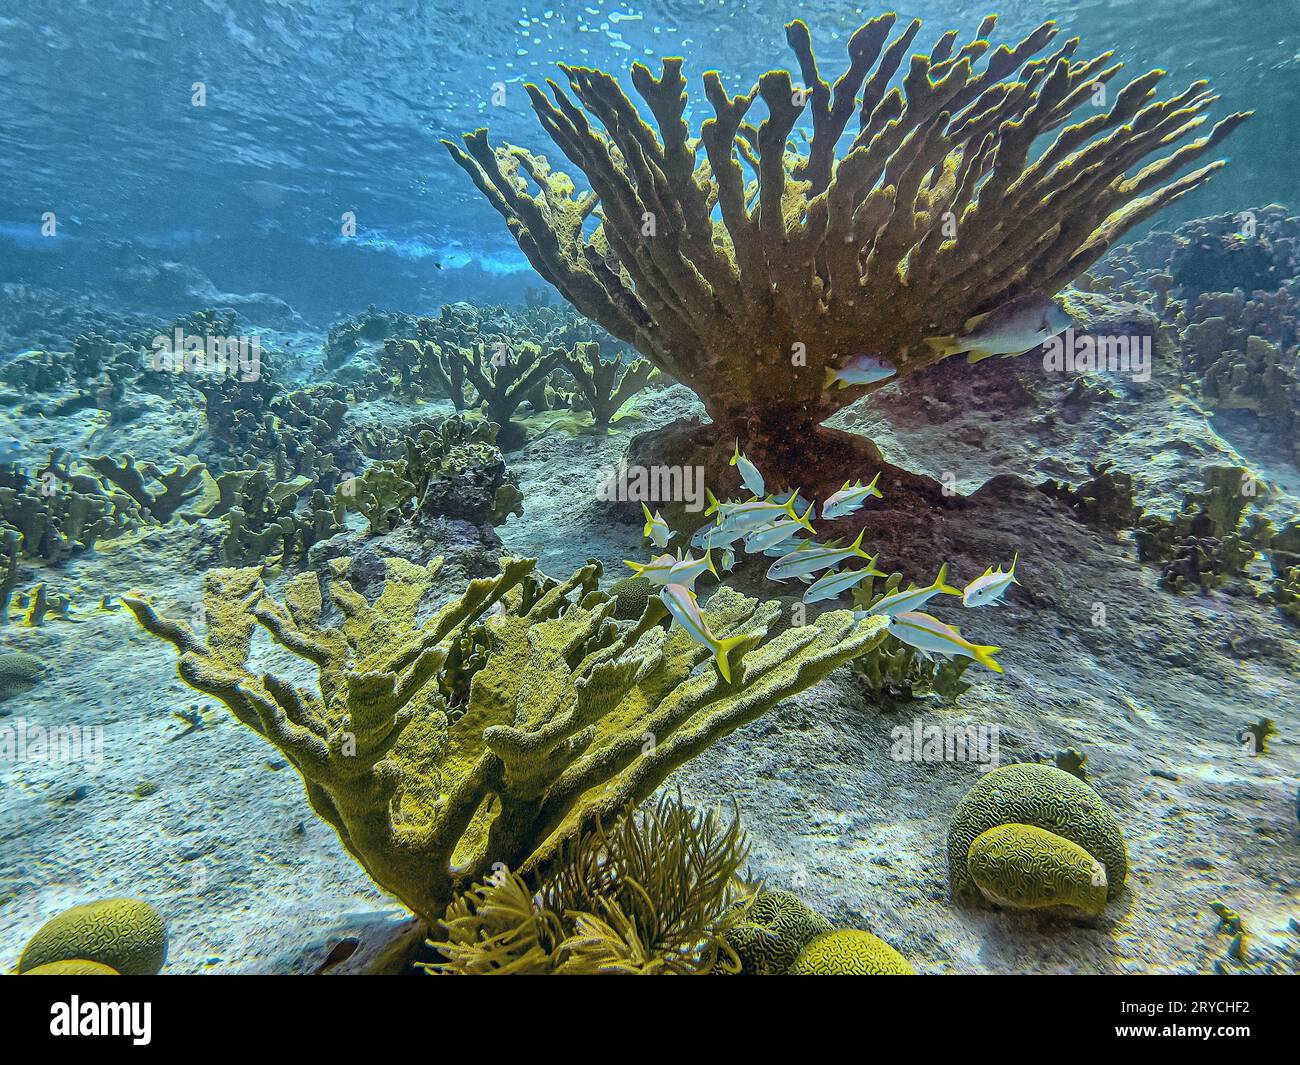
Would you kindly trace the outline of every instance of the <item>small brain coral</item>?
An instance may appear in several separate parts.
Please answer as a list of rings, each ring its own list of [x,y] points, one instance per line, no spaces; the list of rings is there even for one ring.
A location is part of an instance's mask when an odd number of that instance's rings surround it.
[[[999,767],[981,778],[958,805],[949,830],[948,849],[950,882],[954,897],[971,894],[980,889],[968,865],[973,843],[990,829],[1005,825],[1026,826],[1042,830],[1075,845],[1103,864],[1108,898],[1117,896],[1127,877],[1127,853],[1120,824],[1098,794],[1088,784],[1057,768],[1032,762]]]
[[[51,962],[26,970],[22,975],[64,975],[71,976],[94,975],[120,975],[115,969],[97,962],[80,959],[72,959],[64,961]]]
[[[832,930],[830,921],[804,904],[797,896],[782,890],[765,891],[737,903],[729,916],[723,938],[739,960],[740,975],[783,975],[806,945],[815,938]],[[720,958],[717,971],[732,974],[735,968]]]
[[[1025,909],[1059,906],[1070,906],[1094,915],[1103,912],[1107,899],[1107,878],[1104,866],[1083,848],[1053,833],[1028,825],[1013,824],[997,826],[982,833],[971,845],[967,863],[970,877],[990,902]]]
[[[165,961],[167,940],[165,924],[160,914],[145,901],[127,898],[116,898],[76,906],[56,916],[44,924],[26,945],[17,967],[20,974],[61,962],[97,963],[124,975],[154,975],[160,971]]]
[[[637,620],[641,618],[655,590],[649,579],[641,576],[632,576],[618,579],[609,587],[609,593],[614,599],[614,617],[619,620]]]
[[[800,953],[788,970],[788,975],[914,975],[915,971],[903,956],[879,938],[865,931],[849,929],[829,932],[816,937]]]

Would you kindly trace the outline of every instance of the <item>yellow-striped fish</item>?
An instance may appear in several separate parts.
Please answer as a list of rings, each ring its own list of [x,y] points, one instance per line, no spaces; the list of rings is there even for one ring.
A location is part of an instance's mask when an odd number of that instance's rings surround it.
[[[976,645],[962,637],[957,629],[928,614],[919,612],[906,612],[889,617],[889,632],[904,643],[917,649],[927,656],[938,654],[946,657],[961,656],[969,657],[995,672],[1003,673],[1003,667],[991,656],[1002,648],[985,645]]]
[[[668,527],[665,521],[657,511],[652,515],[647,505],[643,502],[643,510],[646,520],[643,535],[650,539],[654,546],[662,549],[667,546],[669,540],[675,535]]]
[[[999,568],[989,567],[984,574],[971,581],[963,591],[963,604],[967,607],[974,607],[986,605],[999,605],[1002,597],[1013,583],[1018,583],[1015,579],[1015,570],[1018,559],[1017,551],[1009,570],[1004,572]]]
[[[941,594],[960,596],[962,591],[946,584],[947,564],[943,563],[935,580],[931,585],[923,587],[914,586],[909,589],[893,593],[884,597],[866,611],[867,615],[881,615],[890,616],[909,611],[917,610],[935,596]]]
[[[696,597],[687,587],[676,584],[669,584],[660,591],[660,598],[674,619],[695,641],[712,652],[718,672],[726,683],[731,684],[730,667],[727,656],[729,651],[744,640],[744,635],[720,639],[711,632],[703,617]]]

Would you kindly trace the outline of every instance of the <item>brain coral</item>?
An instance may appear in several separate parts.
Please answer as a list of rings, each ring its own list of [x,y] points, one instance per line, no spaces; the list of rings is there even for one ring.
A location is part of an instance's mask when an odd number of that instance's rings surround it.
[[[1029,825],[1012,824],[994,827],[982,833],[971,845],[968,858],[968,870],[973,881],[989,901],[1019,908],[1071,906],[1090,914],[1100,914],[1107,902],[1107,878],[1103,865],[1080,846],[1052,833]]]
[[[639,575],[621,578],[613,583],[608,590],[615,602],[614,616],[619,620],[636,620],[640,619],[654,591],[654,585],[646,578]]]
[[[162,916],[145,901],[127,898],[116,898],[76,906],[50,919],[29,941],[20,959],[18,969],[20,974],[56,962],[78,961],[99,963],[125,975],[155,975],[163,968],[166,952],[166,929]]]
[[[22,975],[68,975],[72,976],[91,975],[120,975],[115,969],[97,962],[80,959],[72,959],[64,961],[51,962],[26,970]]]
[[[834,931],[820,935],[811,941],[798,956],[788,970],[788,975],[914,975],[915,971],[903,956],[879,938],[865,931],[849,929]]]
[[[744,900],[736,904],[735,921],[726,928],[723,938],[740,959],[740,975],[784,975],[793,961],[811,940],[832,930],[830,921],[804,904],[799,898],[788,891],[759,891],[752,899]],[[719,971],[723,971],[725,961],[719,960]]]
[[[24,692],[32,687],[40,679],[46,668],[42,660],[30,654],[19,651],[0,652],[0,700]]]
[[[1008,824],[1027,825],[1042,829],[1074,843],[1104,864],[1108,885],[1108,897],[1113,898],[1122,889],[1127,875],[1127,854],[1120,824],[1098,794],[1086,783],[1056,767],[1035,763],[1024,763],[1000,767],[980,778],[957,807],[949,830],[948,847],[950,883],[954,897],[977,890],[968,868],[968,854],[977,837],[991,828]]]

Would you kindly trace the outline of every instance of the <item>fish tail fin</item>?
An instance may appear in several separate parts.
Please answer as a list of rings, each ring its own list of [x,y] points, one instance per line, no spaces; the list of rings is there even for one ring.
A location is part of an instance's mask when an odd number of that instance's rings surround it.
[[[740,455],[738,444],[738,438],[737,436],[735,443],[734,451],[729,463],[732,467],[737,466],[741,456]]]
[[[706,553],[704,557],[709,572],[711,572],[716,579],[720,579],[711,557],[711,545],[706,548]]]
[[[836,372],[832,367],[827,367],[825,371],[823,389],[829,389],[836,380]]]
[[[867,490],[869,494],[877,498],[883,498],[883,494],[877,486],[880,475],[879,471],[877,472],[870,483],[867,487]]]
[[[1012,564],[1008,572],[1015,584],[1016,582],[1014,577],[1018,560],[1018,549],[1014,555]]]
[[[961,590],[946,583],[948,565],[945,561],[942,565],[935,582],[937,591],[944,594],[960,596],[964,593]]]
[[[629,560],[624,560],[626,565],[630,567],[638,576],[642,574],[644,570],[649,568],[645,565],[633,562]]]
[[[651,535],[654,519],[646,503],[642,502],[642,506],[646,521],[644,526],[643,535],[647,537]]]
[[[730,665],[728,658],[729,652],[746,640],[746,636],[741,635],[718,640],[714,652],[715,663],[720,674],[727,684],[732,684]]]
[[[802,517],[795,517],[796,522],[802,527],[806,529],[810,532],[815,532],[811,524],[811,518],[815,510],[815,502],[810,502],[808,507]]]
[[[708,508],[705,511],[705,517],[710,516],[718,512],[720,504],[717,498],[710,489],[706,488],[706,494],[709,504]]]
[[[978,663],[995,672],[1004,673],[1003,667],[991,656],[1002,649],[1000,647],[987,645],[972,645],[972,656]]]
[[[959,353],[962,349],[958,337],[954,334],[926,338],[923,343],[934,352],[944,357]]]
[[[865,558],[870,560],[873,557],[861,547],[862,538],[865,533],[865,528],[860,530],[858,536],[851,546],[851,549],[857,557]]]

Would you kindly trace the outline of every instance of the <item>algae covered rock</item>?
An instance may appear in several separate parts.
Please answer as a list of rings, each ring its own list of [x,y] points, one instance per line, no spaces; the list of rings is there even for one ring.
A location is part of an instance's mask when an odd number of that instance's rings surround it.
[[[848,929],[828,932],[813,939],[800,953],[788,970],[788,975],[915,975],[915,971],[902,955],[876,936],[861,930]]]
[[[55,963],[72,961],[95,963],[125,975],[156,975],[165,963],[167,940],[165,922],[156,909],[144,901],[130,898],[115,898],[76,906],[57,915],[45,923],[25,947],[17,968],[20,974]]]
[[[978,889],[967,862],[974,842],[987,830],[1005,825],[1022,825],[1044,830],[1076,845],[1103,865],[1110,899],[1122,889],[1127,875],[1127,856],[1122,831],[1117,819],[1101,798],[1087,783],[1056,767],[1035,763],[1002,766],[979,779],[958,806],[949,829],[948,848],[950,883],[954,897],[971,894]]]
[[[1053,833],[1028,825],[1011,824],[997,826],[982,833],[970,847],[967,864],[971,878],[989,902],[1024,909],[1069,906],[1093,915],[1101,913],[1107,901],[1107,879],[1105,867],[1083,848]]]
[[[808,943],[818,936],[832,931],[833,927],[828,919],[810,908],[791,892],[765,890],[735,904],[723,938],[740,961],[739,975],[783,975]],[[717,971],[731,973],[722,959]]]

